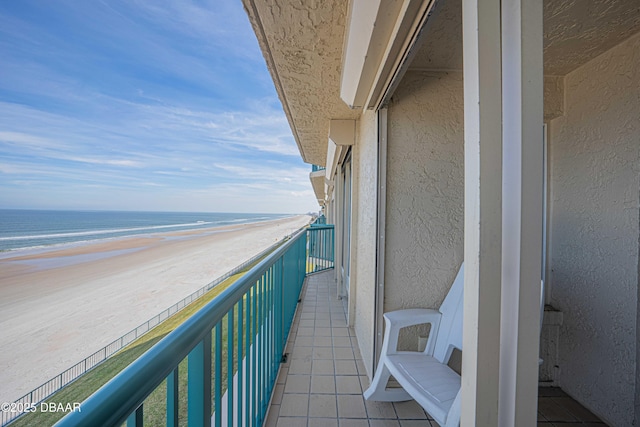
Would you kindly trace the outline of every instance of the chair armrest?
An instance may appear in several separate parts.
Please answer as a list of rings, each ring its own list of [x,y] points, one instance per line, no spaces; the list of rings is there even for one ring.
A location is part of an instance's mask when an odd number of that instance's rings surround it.
[[[439,323],[441,315],[439,311],[432,309],[405,309],[384,313],[384,317],[388,327],[393,327],[402,328],[410,326],[428,323]]]
[[[396,353],[400,328],[401,329],[405,327],[428,323],[431,324],[431,329],[425,350],[425,354],[432,354],[435,343],[434,337],[436,336],[442,314],[439,311],[431,309],[407,309],[389,312],[384,314],[385,324],[385,331],[382,350],[382,355],[387,355]]]

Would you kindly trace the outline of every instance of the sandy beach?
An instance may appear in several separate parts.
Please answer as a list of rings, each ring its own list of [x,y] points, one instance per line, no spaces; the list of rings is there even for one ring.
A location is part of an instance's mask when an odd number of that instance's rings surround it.
[[[309,216],[297,216],[279,220],[193,231],[154,234],[138,237],[117,239],[30,253],[5,254],[0,261],[0,402],[15,400],[195,291],[309,222]]]

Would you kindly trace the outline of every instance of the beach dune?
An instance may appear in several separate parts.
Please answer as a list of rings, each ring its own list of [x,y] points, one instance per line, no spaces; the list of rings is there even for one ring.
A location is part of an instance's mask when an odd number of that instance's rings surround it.
[[[30,254],[11,255],[0,259],[0,377],[0,402],[13,401],[156,315],[309,222],[309,216],[303,215],[284,219],[248,224],[110,240]]]

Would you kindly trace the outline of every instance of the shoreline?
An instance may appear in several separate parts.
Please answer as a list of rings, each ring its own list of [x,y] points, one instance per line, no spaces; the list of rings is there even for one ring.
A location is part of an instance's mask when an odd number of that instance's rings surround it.
[[[125,250],[138,250],[163,241],[217,233],[221,233],[241,230],[248,226],[277,222],[293,218],[299,215],[292,215],[286,217],[253,222],[230,224],[203,228],[171,231],[158,231],[154,232],[73,242],[59,243],[47,246],[18,248],[0,252],[0,265],[5,262],[33,261],[50,258],[65,258],[86,255],[89,251],[93,254],[105,254],[106,258],[116,254],[108,255],[104,253]],[[45,268],[55,268],[59,266],[51,266]],[[33,266],[36,262],[27,264]],[[70,264],[82,262],[78,261]]]
[[[13,401],[159,313],[190,294],[309,222],[309,216],[301,215],[288,218],[194,230],[154,233],[154,238],[138,236],[35,254],[0,259],[0,348],[9,349],[0,353],[0,401]],[[53,264],[40,269],[27,263],[47,263],[53,260]],[[81,262],[54,264],[64,258]],[[82,261],[79,257],[97,254],[96,258]]]

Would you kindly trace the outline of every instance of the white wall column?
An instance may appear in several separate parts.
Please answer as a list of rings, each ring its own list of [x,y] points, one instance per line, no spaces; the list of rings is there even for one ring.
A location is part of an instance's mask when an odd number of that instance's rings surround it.
[[[337,297],[344,295],[342,279],[342,244],[345,225],[343,219],[344,217],[343,212],[344,208],[343,203],[343,181],[342,168],[338,164],[334,178],[334,193],[335,214],[334,223],[334,269],[337,281]]]
[[[542,0],[463,0],[463,30],[465,129],[465,310],[463,339],[462,426],[535,426],[537,422],[537,380],[538,368],[541,264],[543,143],[542,134]]]
[[[502,0],[502,76],[503,98],[503,238],[500,387],[500,426],[536,426],[537,413],[538,363],[539,354],[543,207],[543,65],[542,42],[543,34],[542,0]]]
[[[461,426],[496,426],[498,422],[500,321],[502,241],[502,172],[501,89],[500,0],[489,0],[482,2],[475,0],[463,0],[464,113],[465,191],[464,256],[465,264],[464,313],[462,367]]]

